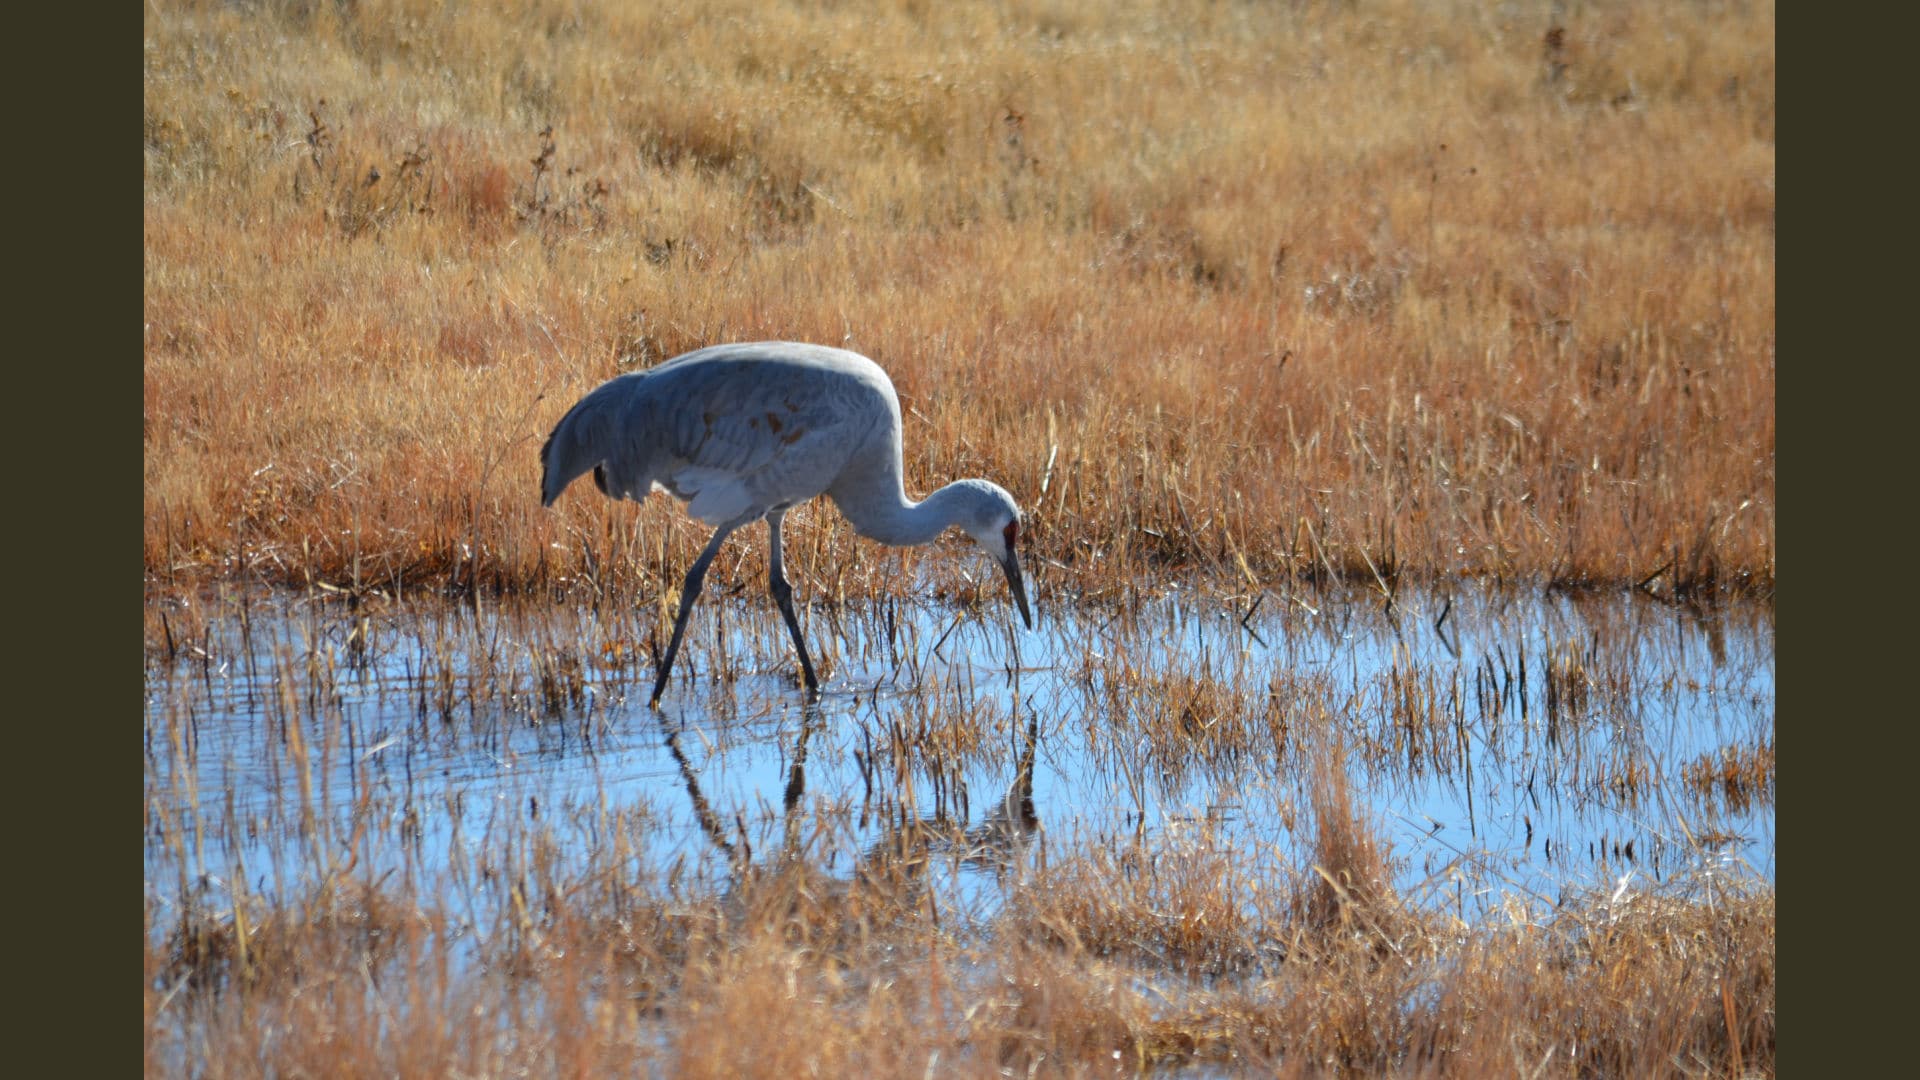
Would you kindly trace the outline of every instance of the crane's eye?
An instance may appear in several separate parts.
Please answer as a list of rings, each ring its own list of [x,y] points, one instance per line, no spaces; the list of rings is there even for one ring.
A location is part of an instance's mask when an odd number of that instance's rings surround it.
[[[1018,529],[1018,521],[1008,522],[1003,532],[1006,549],[1010,552],[1014,550],[1016,545]]]

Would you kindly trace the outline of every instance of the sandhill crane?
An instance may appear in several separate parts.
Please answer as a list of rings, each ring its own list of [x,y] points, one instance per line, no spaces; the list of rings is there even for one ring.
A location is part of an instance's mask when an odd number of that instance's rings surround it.
[[[550,506],[573,479],[590,470],[601,493],[637,501],[659,488],[686,502],[688,513],[716,530],[686,576],[670,641],[649,704],[657,707],[707,569],[727,535],[763,517],[769,526],[769,587],[791,634],[808,690],[819,688],[794,611],[782,564],[782,519],[791,506],[826,493],[859,534],[893,546],[925,544],[957,524],[1001,566],[1028,629],[1033,625],[1016,548],[1021,512],[1008,492],[985,479],[958,479],[917,503],[906,497],[902,482],[902,421],[897,397],[888,375],[872,360],[851,351],[811,344],[779,341],[712,346],[684,354],[646,371],[617,376],[585,395],[559,421],[541,451],[543,505]]]

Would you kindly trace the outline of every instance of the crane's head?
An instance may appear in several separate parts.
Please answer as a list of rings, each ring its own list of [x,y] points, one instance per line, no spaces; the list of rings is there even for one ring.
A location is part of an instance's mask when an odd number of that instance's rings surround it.
[[[1033,624],[1017,550],[1021,521],[1020,511],[1012,496],[999,486],[985,480],[966,480],[951,486],[966,489],[966,508],[959,524],[1002,568],[1027,628],[1032,630]]]

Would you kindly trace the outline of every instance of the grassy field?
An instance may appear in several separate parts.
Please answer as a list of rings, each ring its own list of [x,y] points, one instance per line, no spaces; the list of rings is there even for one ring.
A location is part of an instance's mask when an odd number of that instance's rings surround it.
[[[1772,1075],[1775,1043],[1773,886],[1676,873],[1662,890],[1567,895],[1558,908],[1464,921],[1393,888],[1393,847],[1347,787],[1350,759],[1473,746],[1483,656],[1398,658],[1364,708],[1308,675],[1174,662],[1123,605],[1176,580],[1227,612],[1294,617],[1344,590],[1482,579],[1585,593],[1643,589],[1707,626],[1717,598],[1771,610],[1775,579],[1775,13],[1772,3],[828,3],[160,3],[144,8],[144,547],[147,654],[145,1048],[148,1075],[1113,1075],[1184,1066],[1279,1075]],[[349,673],[437,617],[413,606],[443,595],[483,599],[512,629],[403,656],[398,700],[418,700],[422,743],[481,739],[482,722],[587,732],[645,660],[705,531],[668,498],[616,505],[582,485],[542,510],[537,448],[569,404],[604,379],[709,343],[776,337],[848,346],[878,359],[901,393],[910,492],[977,474],[1022,502],[1036,615],[1117,609],[1074,714],[1095,756],[1146,755],[1164,771],[1217,766],[1292,782],[1289,858],[1243,852],[1205,830],[1145,830],[1124,844],[1054,840],[977,921],[930,903],[929,868],[966,847],[941,820],[901,813],[886,843],[857,851],[829,827],[847,793],[816,788],[784,806],[787,834],[725,865],[724,886],[645,870],[658,834],[641,805],[569,808],[495,832],[453,800],[438,813],[474,841],[447,878],[373,869],[423,843],[410,803],[363,779],[338,803],[312,777],[366,746]],[[939,546],[898,552],[857,539],[825,502],[788,515],[787,566],[826,668],[872,666],[899,604],[1004,605],[1004,586]],[[867,795],[902,806],[927,778],[967,767],[1019,778],[1020,700],[977,694],[970,675],[903,702]],[[756,529],[715,562],[681,680],[727,693],[777,667],[786,644],[770,621],[751,652],[727,649],[736,593],[760,600],[765,547]],[[1518,724],[1681,691],[1613,665],[1600,635],[1518,655]],[[225,751],[199,742],[234,697],[262,716],[252,754],[276,778],[271,811],[219,806],[197,785]],[[1772,803],[1772,732],[1684,764],[1700,804]],[[252,671],[253,586],[296,587],[319,620]],[[1631,757],[1575,762],[1589,787],[1643,782]],[[284,863],[244,864],[260,835],[279,838]],[[598,623],[562,641],[562,621],[589,607]]]
[[[532,5],[526,12],[367,4],[154,4],[145,19],[145,564],[155,582],[240,572],[304,584],[650,594],[704,539],[667,501],[617,509],[588,492],[538,507],[536,449],[568,403],[603,379],[714,341],[792,338],[847,345],[881,360],[903,396],[910,487],[920,492],[963,474],[995,477],[1027,506],[1039,594],[1096,595],[1168,568],[1223,570],[1233,579],[1451,573],[1770,594],[1774,579],[1774,13],[1768,4],[1572,4],[1563,17],[1477,4],[1169,5]],[[799,590],[885,591],[902,576],[862,573],[877,558],[823,510],[789,519]]]

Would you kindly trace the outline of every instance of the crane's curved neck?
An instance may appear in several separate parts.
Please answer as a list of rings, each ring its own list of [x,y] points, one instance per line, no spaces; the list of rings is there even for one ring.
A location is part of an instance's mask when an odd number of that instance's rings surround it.
[[[897,472],[877,477],[851,490],[833,492],[834,501],[858,534],[892,546],[913,546],[929,543],[957,521],[957,501],[965,489],[957,484],[951,484],[936,491],[924,500],[916,502],[906,495]]]

